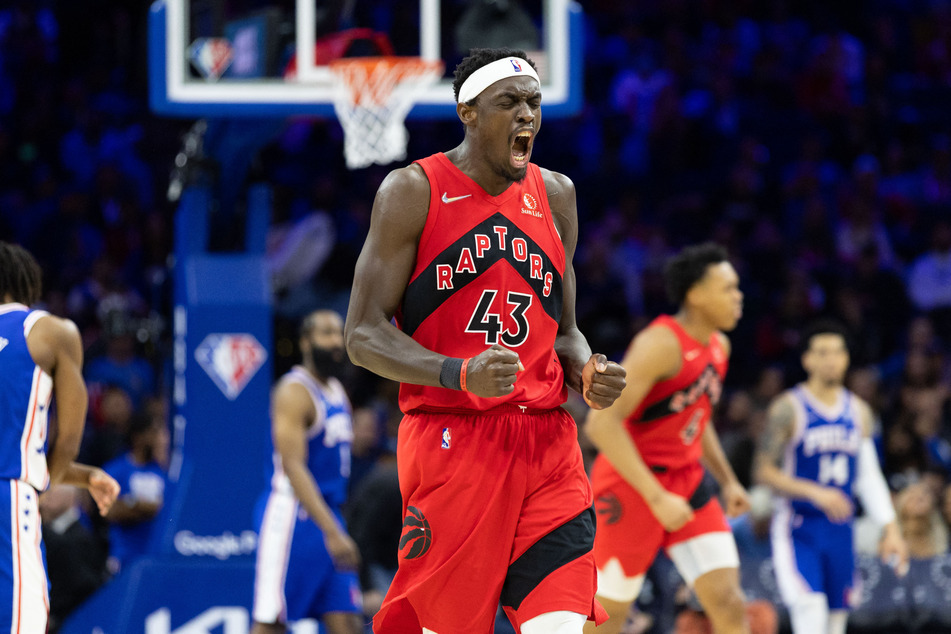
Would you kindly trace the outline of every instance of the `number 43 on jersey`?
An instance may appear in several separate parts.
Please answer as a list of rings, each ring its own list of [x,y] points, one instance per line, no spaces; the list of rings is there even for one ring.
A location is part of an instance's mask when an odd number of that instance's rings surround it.
[[[499,291],[491,289],[484,290],[476,307],[470,318],[465,331],[471,333],[484,333],[486,345],[490,346],[499,343],[508,347],[518,347],[525,342],[529,334],[530,326],[525,314],[532,303],[532,295],[511,291],[506,294],[505,308],[511,322],[508,328],[503,330],[503,323],[501,311],[493,312],[492,308]]]

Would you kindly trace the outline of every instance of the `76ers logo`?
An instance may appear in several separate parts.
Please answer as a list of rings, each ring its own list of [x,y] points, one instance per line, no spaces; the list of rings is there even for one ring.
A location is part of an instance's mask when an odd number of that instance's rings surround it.
[[[428,522],[423,513],[417,507],[407,506],[408,513],[403,522],[403,531],[399,546],[400,552],[409,545],[409,551],[403,556],[407,559],[419,558],[429,551],[432,541],[432,531]]]

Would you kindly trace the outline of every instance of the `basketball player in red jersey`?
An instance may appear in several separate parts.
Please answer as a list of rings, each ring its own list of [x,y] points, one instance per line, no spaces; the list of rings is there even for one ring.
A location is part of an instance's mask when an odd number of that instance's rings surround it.
[[[674,316],[660,316],[635,337],[621,364],[627,371],[627,387],[611,407],[589,413],[584,430],[600,452],[591,471],[598,519],[595,553],[598,569],[598,598],[610,614],[609,621],[596,629],[590,623],[584,631],[617,634],[621,629],[659,547],[664,547],[686,582],[693,587],[717,634],[749,632],[745,619],[744,599],[739,583],[737,550],[722,509],[705,478],[704,464],[719,482],[729,515],[734,516],[749,509],[748,497],[725,457],[710,419],[712,410],[719,399],[731,345],[722,332],[732,330],[741,316],[743,295],[739,289],[737,275],[722,247],[708,243],[686,248],[669,262],[664,273],[669,296],[680,309]]]
[[[499,600],[520,634],[581,634],[585,620],[607,616],[594,600],[596,573],[592,551],[595,526],[590,485],[584,471],[574,422],[562,408],[567,386],[580,392],[592,408],[609,407],[624,389],[624,369],[591,350],[575,323],[575,279],[571,262],[577,240],[577,212],[574,186],[568,178],[528,162],[541,120],[541,92],[534,66],[520,50],[479,49],[461,62],[454,73],[457,112],[466,132],[461,145],[389,173],[376,195],[369,234],[357,264],[346,326],[347,347],[353,361],[401,384],[400,405],[405,415],[399,429],[397,458],[404,513],[398,572],[374,621],[375,634],[483,634],[491,632]]]

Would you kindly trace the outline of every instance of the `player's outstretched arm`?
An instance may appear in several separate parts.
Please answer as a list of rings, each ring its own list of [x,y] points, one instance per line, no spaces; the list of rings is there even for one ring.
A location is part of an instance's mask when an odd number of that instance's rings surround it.
[[[754,462],[754,467],[757,481],[769,486],[778,494],[791,498],[810,501],[825,512],[831,521],[842,523],[849,520],[852,516],[853,510],[851,501],[839,490],[833,487],[826,487],[814,481],[786,474],[782,468],[786,446],[792,440],[795,421],[795,411],[791,398],[788,393],[780,396],[772,403],[769,409],[766,429],[761,436]]]
[[[273,389],[271,409],[272,433],[275,448],[280,456],[282,466],[297,499],[313,521],[320,527],[329,553],[338,568],[355,570],[359,565],[360,556],[356,545],[340,524],[323,497],[308,466],[307,435],[308,424],[317,414],[305,387],[296,382],[282,381]]]
[[[584,426],[584,431],[595,446],[629,484],[643,496],[655,516],[668,531],[678,530],[692,518],[693,512],[686,499],[664,489],[642,457],[637,447],[625,427],[625,421],[638,407],[655,383],[674,375],[679,371],[680,347],[675,335],[666,328],[651,327],[637,335],[626,353],[621,365],[627,373],[627,383],[619,398],[608,408],[589,410]]]
[[[573,267],[573,257],[576,250],[578,235],[577,205],[574,185],[566,176],[549,170],[541,169],[553,217],[564,247],[566,262],[563,280],[563,309],[555,344],[555,350],[563,367],[566,385],[581,394],[591,408],[600,409],[610,406],[620,395],[625,385],[625,371],[619,364],[609,361],[605,355],[592,353],[586,339],[577,326],[575,313],[576,295],[576,279]]]

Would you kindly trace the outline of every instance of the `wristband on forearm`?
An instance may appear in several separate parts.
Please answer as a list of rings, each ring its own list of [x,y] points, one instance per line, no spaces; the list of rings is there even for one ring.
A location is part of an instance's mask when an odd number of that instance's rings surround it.
[[[442,364],[439,379],[440,385],[447,388],[457,390],[463,390],[463,368],[467,361],[460,358],[447,357]]]
[[[470,358],[467,358],[463,360],[460,373],[460,378],[461,390],[468,393],[467,384],[467,368]]]

